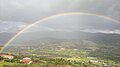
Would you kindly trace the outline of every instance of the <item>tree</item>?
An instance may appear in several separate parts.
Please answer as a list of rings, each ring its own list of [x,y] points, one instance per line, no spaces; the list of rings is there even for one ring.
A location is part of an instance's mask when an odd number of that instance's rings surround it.
[[[4,58],[0,56],[0,60],[3,60]]]

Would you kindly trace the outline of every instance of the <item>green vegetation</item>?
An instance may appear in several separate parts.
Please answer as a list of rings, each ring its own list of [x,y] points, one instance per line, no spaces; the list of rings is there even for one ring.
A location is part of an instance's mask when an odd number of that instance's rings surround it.
[[[12,46],[4,52],[6,52],[10,54],[14,54],[15,56],[14,60],[10,61],[6,61],[2,59],[2,61],[0,63],[0,67],[31,67],[120,67],[120,61],[119,54],[112,54],[112,52],[111,48],[117,49],[119,47],[117,47],[102,45],[99,44],[94,42],[85,40],[81,41],[75,40],[71,40],[73,41],[58,41],[46,42],[39,44],[41,45],[31,46]],[[17,60],[20,59],[24,58],[25,57],[30,57],[32,59],[33,63],[31,64],[18,63]],[[117,53],[116,51],[115,53]]]

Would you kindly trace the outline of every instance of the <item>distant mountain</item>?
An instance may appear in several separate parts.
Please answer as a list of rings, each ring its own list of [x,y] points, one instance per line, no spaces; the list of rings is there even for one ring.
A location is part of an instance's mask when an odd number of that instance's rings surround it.
[[[73,40],[86,40],[101,44],[106,45],[120,46],[120,34],[109,34],[99,33],[95,33],[79,32],[45,32],[35,33],[31,32],[29,33],[24,33],[20,35],[14,40],[13,39],[12,45],[15,44],[13,45],[19,44],[34,45],[32,44],[36,45],[35,44],[37,45],[41,43],[53,41],[58,41],[56,42],[60,41]],[[0,44],[2,45],[6,43],[11,38],[16,34],[14,33],[0,33]]]
[[[72,40],[86,40],[95,42],[101,44],[111,45],[115,45],[118,46],[120,42],[120,34],[112,34],[98,33],[94,33],[80,32],[43,32],[37,33],[39,32],[35,33],[36,32],[32,33],[33,32],[29,33],[24,33],[17,37],[12,43],[15,44],[27,44],[25,45],[30,44],[35,44],[33,45],[38,44],[43,42],[52,41],[57,41]]]
[[[102,44],[111,45],[116,46],[120,46],[120,34],[108,34],[98,33],[94,33],[93,36],[88,39],[89,40]]]

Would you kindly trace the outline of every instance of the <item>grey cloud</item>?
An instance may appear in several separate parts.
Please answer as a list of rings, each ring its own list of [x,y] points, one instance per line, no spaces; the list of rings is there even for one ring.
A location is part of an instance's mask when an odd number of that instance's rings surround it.
[[[7,33],[16,33],[26,27],[28,25],[26,23],[22,22],[9,21],[4,21],[0,20],[0,33],[6,32]]]
[[[25,1],[21,0],[0,0],[0,19],[5,20],[19,21],[28,22],[34,23],[36,21],[44,17],[60,13],[69,12],[86,12],[100,14],[104,15],[109,16],[118,20],[119,20],[120,16],[120,12],[119,14],[120,9],[119,0],[23,0]]]
[[[31,27],[32,28],[27,29],[26,31],[34,32],[38,32],[38,33],[46,31],[57,32],[57,31],[62,32],[75,32],[80,31],[93,33],[96,32],[102,32],[100,33],[109,32],[107,33],[114,31],[112,32],[118,33],[120,33],[116,31],[120,30],[120,24],[103,18],[91,16],[92,17],[85,15],[87,16],[76,15],[78,16],[74,15],[70,15],[72,16],[64,16],[63,18],[63,16],[52,19],[47,20],[42,22],[39,22]]]
[[[81,32],[85,32],[92,33],[99,33],[112,34],[120,34],[120,30],[104,30],[92,29],[83,29],[85,30],[81,30]]]
[[[23,0],[0,0],[0,18],[1,20],[10,21],[15,21],[11,23],[7,22],[1,22],[4,23],[8,24],[8,26],[3,25],[5,24],[2,24],[0,25],[3,32],[4,29],[4,31],[8,29],[14,30],[14,27],[16,28],[17,27],[13,25],[16,25],[20,28],[25,26],[24,25],[24,23],[33,23],[38,20],[48,16],[60,13],[69,12],[86,12],[91,13],[100,14],[111,17],[115,19],[119,20],[120,16],[120,7],[119,0]],[[82,29],[86,28],[93,29],[98,29],[102,30],[107,29],[111,30],[120,29],[120,28],[119,24],[114,23],[110,21],[103,19],[105,20],[98,18],[100,19],[91,16],[87,17],[86,16],[76,17],[72,16],[74,17],[64,17],[60,19],[61,18],[56,18],[48,23],[48,21],[44,21],[47,23],[42,25],[45,27],[49,27],[46,30],[49,28],[52,29],[61,30],[59,29],[66,30],[64,29],[68,30],[68,28],[72,30]],[[7,28],[2,27],[4,26]],[[18,26],[18,25],[22,25],[20,26]],[[23,23],[21,22],[25,22]],[[56,22],[58,23],[55,23]],[[76,23],[73,23],[74,22]]]

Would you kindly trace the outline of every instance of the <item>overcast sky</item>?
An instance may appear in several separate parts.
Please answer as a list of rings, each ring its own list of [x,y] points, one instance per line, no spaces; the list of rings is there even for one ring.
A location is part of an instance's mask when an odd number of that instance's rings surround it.
[[[119,21],[120,21],[120,0],[0,0],[0,32],[17,32],[21,29],[22,29],[26,26],[35,22],[45,17],[50,16],[56,14],[67,12],[84,12],[98,14],[110,17]],[[112,25],[108,25],[107,28],[111,28],[110,26],[114,25],[113,26],[115,27],[116,24],[111,24]],[[103,24],[104,28],[103,26],[104,29],[106,24],[105,25]],[[86,16],[86,17],[83,18],[90,18]],[[63,20],[67,19],[65,18],[63,19],[61,20]],[[118,29],[119,28],[115,29],[118,30]],[[109,20],[108,22],[110,22]],[[62,23],[64,23],[63,21]],[[118,25],[117,27],[119,27]]]

